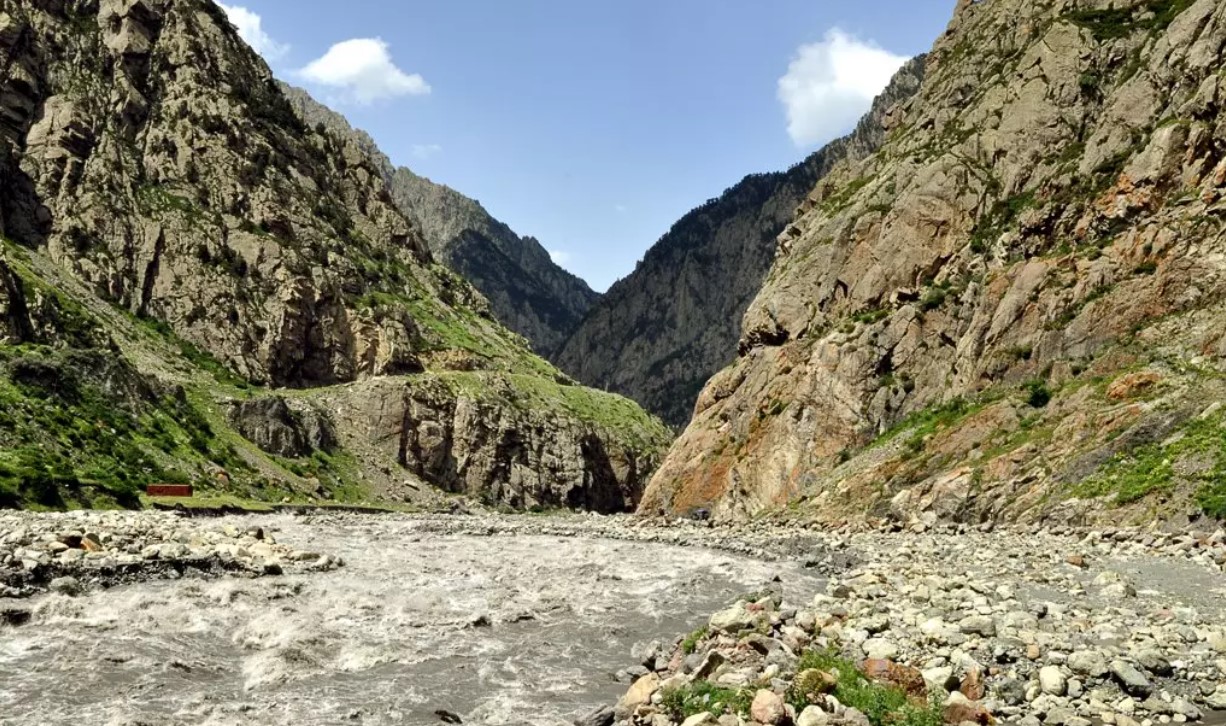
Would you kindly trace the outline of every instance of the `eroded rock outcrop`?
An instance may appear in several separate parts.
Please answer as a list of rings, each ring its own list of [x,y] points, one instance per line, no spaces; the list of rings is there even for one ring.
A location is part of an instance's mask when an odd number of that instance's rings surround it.
[[[611,513],[634,509],[669,437],[666,427],[648,417],[626,398],[611,404],[601,392],[498,374],[450,373],[437,376],[374,380],[321,392],[314,404],[333,413],[347,447],[402,467],[422,481],[450,492],[469,495],[490,504],[518,509],[569,508]],[[588,414],[598,408],[604,413],[597,418]]]
[[[929,54],[922,88],[900,110],[883,148],[865,160],[843,164],[804,201],[764,287],[745,315],[740,358],[712,379],[700,397],[696,417],[654,478],[641,510],[678,510],[713,505],[717,517],[741,517],[794,502],[801,516],[834,519],[874,514],[904,519],[1144,519],[1222,514],[1221,412],[1210,405],[1223,397],[1226,242],[1219,220],[1226,183],[1221,65],[1226,39],[1226,7],[1212,0],[1104,3],[960,2],[954,21]],[[1138,370],[1146,372],[1147,386],[1105,386]]]

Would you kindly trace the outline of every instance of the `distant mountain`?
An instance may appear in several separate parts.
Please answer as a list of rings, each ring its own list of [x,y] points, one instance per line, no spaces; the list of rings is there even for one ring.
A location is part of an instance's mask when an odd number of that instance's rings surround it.
[[[396,168],[366,132],[352,128],[344,117],[314,100],[306,91],[282,83],[282,89],[302,118],[311,126],[321,123],[331,131],[347,135],[380,164],[397,208],[417,224],[436,258],[466,278],[488,298],[495,315],[504,325],[528,338],[539,353],[549,356],[578,325],[592,304],[601,297],[582,280],[555,264],[544,247],[533,237],[521,237],[486,211],[480,203],[444,185],[435,183],[403,167]]]
[[[840,161],[869,156],[884,140],[883,125],[891,109],[914,94],[923,76],[922,58],[906,64],[852,135],[829,144],[786,172],[752,175],[682,218],[649,251],[633,273],[614,285],[553,357],[556,364],[588,385],[628,395],[673,426],[682,427],[690,420],[696,398],[709,377],[736,357],[742,315],[759,291],[775,256],[776,242],[814,186]]]

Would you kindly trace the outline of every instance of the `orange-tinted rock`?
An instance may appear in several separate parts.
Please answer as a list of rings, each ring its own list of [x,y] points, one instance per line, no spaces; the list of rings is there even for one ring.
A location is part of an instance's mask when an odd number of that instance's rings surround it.
[[[1160,375],[1151,370],[1123,375],[1111,383],[1107,390],[1108,399],[1119,401],[1135,398],[1152,389],[1162,380]]]
[[[862,669],[866,676],[873,681],[893,686],[912,696],[922,697],[926,695],[927,689],[922,673],[917,669],[888,660],[876,659],[869,659],[864,662]]]

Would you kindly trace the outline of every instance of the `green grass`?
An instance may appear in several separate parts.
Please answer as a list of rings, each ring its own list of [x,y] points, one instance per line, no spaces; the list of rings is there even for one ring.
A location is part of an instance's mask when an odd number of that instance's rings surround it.
[[[875,683],[867,678],[852,662],[827,649],[804,653],[797,667],[797,673],[813,669],[833,674],[837,680],[832,694],[844,705],[858,710],[865,714],[872,726],[942,726],[943,720],[939,701],[919,703],[908,697],[906,693],[896,687]],[[806,693],[794,687],[787,693],[786,700],[799,712],[811,704]]]
[[[733,689],[721,687],[706,681],[696,681],[679,688],[665,690],[662,695],[661,709],[676,721],[682,721],[689,717],[705,711],[717,716],[726,714],[747,715],[752,702],[754,693],[752,689]]]
[[[1140,31],[1159,32],[1166,28],[1183,12],[1193,5],[1194,0],[1149,0],[1140,7],[1093,9],[1079,10],[1066,14],[1066,19],[1090,31],[1097,40],[1104,41],[1127,37]],[[1153,13],[1152,17],[1143,17],[1149,13]]]
[[[904,432],[910,432],[910,439],[921,441],[932,433],[949,427],[982,410],[987,402],[972,403],[960,397],[947,402],[913,413],[878,437],[871,446],[875,447],[889,442]]]
[[[684,638],[681,644],[682,651],[687,655],[694,653],[697,647],[698,643],[702,641],[707,635],[709,631],[708,627],[704,625],[692,632]]]
[[[1175,464],[1184,459],[1205,457],[1212,462],[1211,467],[1187,478],[1197,489],[1197,502],[1208,515],[1218,518],[1226,518],[1226,416],[1220,413],[1207,419],[1194,419],[1183,426],[1169,446],[1157,443],[1141,446],[1115,456],[1093,476],[1071,487],[1073,495],[1084,497],[1112,496],[1114,505],[1130,504],[1154,494],[1172,492],[1178,483]]]
[[[651,416],[631,400],[618,395],[578,386],[564,385],[536,375],[477,372],[445,372],[437,375],[455,394],[466,394],[478,400],[496,399],[522,410],[565,415],[595,426],[641,448],[663,450],[672,439],[672,433],[663,423]]]
[[[178,507],[188,510],[230,510],[251,513],[269,513],[276,510],[269,503],[218,493],[208,493],[191,497],[150,497],[142,495],[139,501],[144,508],[158,507]]]
[[[415,343],[420,352],[464,351],[486,363],[516,373],[528,373],[549,378],[562,376],[556,368],[532,351],[526,342],[516,336],[509,335],[465,306],[445,306],[432,299],[379,291],[371,291],[354,300],[355,308],[376,311],[382,308],[407,310],[420,330],[420,339]]]
[[[242,389],[248,389],[252,384],[239,376],[215,357],[199,348],[192,343],[179,337],[168,324],[155,318],[131,316],[144,328],[174,346],[185,359],[194,366],[210,374],[218,383]]]
[[[23,347],[0,354],[0,507],[136,506],[138,492],[147,484],[191,479],[170,465],[168,461],[209,461],[235,469],[244,467],[230,448],[218,442],[208,421],[187,398],[145,389],[136,372],[95,352]]]

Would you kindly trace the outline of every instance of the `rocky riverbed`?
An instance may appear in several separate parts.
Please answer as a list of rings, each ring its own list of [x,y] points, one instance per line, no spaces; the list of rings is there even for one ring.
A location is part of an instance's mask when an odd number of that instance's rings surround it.
[[[865,713],[837,699],[865,700],[839,678],[851,667],[920,701],[936,697],[935,718],[951,723],[999,721],[1037,726],[1144,725],[1222,720],[1215,710],[1226,709],[1226,622],[1223,618],[1225,537],[1222,532],[1176,535],[1131,531],[923,531],[879,531],[818,536],[819,547],[855,553],[856,564],[834,579],[813,600],[786,602],[770,592],[713,614],[705,630],[655,656],[652,669],[623,696],[616,710],[592,715],[591,723],[677,724],[868,724]]]
[[[1226,703],[1226,534],[1119,531],[846,528],[827,532],[759,523],[732,528],[626,517],[562,516],[377,516],[328,513],[192,520],[165,513],[0,514],[0,614],[0,723],[364,724],[570,724],[864,724],[867,715],[839,700],[838,663],[851,664],[922,699],[935,693],[941,720],[1064,726],[1159,724],[1214,720]],[[737,703],[725,710],[710,694],[737,694]]]

